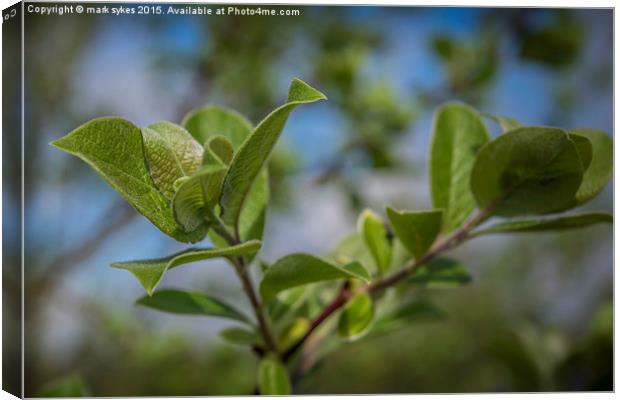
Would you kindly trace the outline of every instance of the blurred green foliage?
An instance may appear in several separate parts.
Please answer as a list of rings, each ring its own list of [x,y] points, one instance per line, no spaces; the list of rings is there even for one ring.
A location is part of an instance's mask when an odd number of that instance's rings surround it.
[[[582,95],[565,82],[574,77],[583,57],[587,26],[573,13],[560,10],[545,13],[552,16],[540,22],[536,10],[487,10],[486,21],[472,38],[439,32],[427,45],[435,51],[442,68],[442,89],[432,93],[394,91],[383,76],[368,76],[364,69],[370,57],[380,57],[386,41],[373,26],[333,16],[335,9],[323,9],[298,20],[279,19],[227,18],[205,25],[198,41],[205,46],[190,58],[173,50],[154,56],[154,66],[168,71],[184,67],[196,74],[189,94],[170,101],[179,119],[188,111],[216,95],[256,120],[277,101],[271,88],[275,71],[287,62],[287,42],[282,37],[309,42],[314,55],[309,64],[313,84],[325,91],[346,121],[346,139],[334,158],[323,163],[317,183],[335,184],[349,195],[353,207],[358,209],[366,203],[359,189],[362,182],[347,172],[352,157],[366,169],[413,170],[394,154],[421,114],[445,98],[459,98],[474,104],[484,104],[502,71],[501,45],[506,39],[516,42],[515,56],[549,70],[558,85],[550,121],[562,126]],[[495,256],[491,268],[474,269],[474,285],[448,293],[423,290],[412,295],[412,301],[433,300],[446,316],[442,322],[419,321],[403,331],[367,337],[331,353],[295,387],[298,393],[357,393],[575,390],[612,390],[612,292],[604,292],[587,307],[588,318],[575,311],[575,324],[583,324],[583,330],[547,322],[540,298],[529,296],[538,258],[550,253],[561,258],[562,269],[554,270],[564,282],[581,277],[579,270],[590,263],[593,243],[606,239],[591,231],[543,238],[537,243],[518,242],[510,251]],[[32,277],[28,291],[29,352],[27,356],[28,394],[87,391],[98,396],[143,395],[205,395],[251,393],[254,388],[255,357],[221,341],[188,338],[185,333],[165,331],[137,317],[133,310],[118,316],[112,305],[101,304],[97,312],[85,311],[85,317],[95,329],[80,333],[63,359],[52,359],[43,343],[48,301],[66,271],[79,266],[83,258],[63,257],[47,262],[44,252],[31,267],[44,271]],[[39,20],[30,35],[28,75],[39,105],[29,117],[31,145],[56,121],[50,115],[63,115],[69,120],[78,119],[68,100],[72,94],[71,69],[88,48],[101,20],[83,18],[58,26]],[[300,155],[279,147],[269,163],[274,203],[286,206],[301,168]],[[587,70],[588,81],[600,88],[608,87],[611,73],[601,66]],[[45,51],[48,34],[66,30],[60,57]],[[84,169],[66,168],[63,178],[84,174]],[[28,159],[37,161],[37,146],[28,145]],[[30,174],[26,184],[35,187],[38,177]],[[92,254],[89,242],[80,246],[87,249],[81,256]],[[610,208],[608,200],[599,200],[598,206]]]

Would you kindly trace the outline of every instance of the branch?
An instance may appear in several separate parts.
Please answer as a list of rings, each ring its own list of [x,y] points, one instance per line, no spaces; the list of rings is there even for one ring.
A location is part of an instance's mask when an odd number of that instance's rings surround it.
[[[418,268],[427,263],[442,253],[458,245],[464,241],[471,230],[488,218],[491,208],[487,208],[479,211],[472,219],[451,234],[451,235],[440,241],[428,251],[425,255],[409,264],[399,271],[387,277],[359,289],[355,293],[367,293],[372,294],[393,286],[397,284],[415,272]],[[282,358],[285,362],[290,359],[320,325],[330,316],[345,305],[354,294],[344,286],[333,301],[323,309],[323,310],[312,322],[307,332],[299,340],[283,353]]]
[[[233,265],[236,272],[242,284],[242,286],[250,302],[257,320],[259,329],[267,347],[267,351],[277,352],[277,347],[265,316],[263,307],[258,297],[246,268],[247,266],[244,257],[230,257],[229,259]],[[209,215],[215,223],[212,225],[213,229],[231,245],[235,245],[240,243],[238,231],[233,236],[228,230],[221,219],[211,212]]]
[[[232,259],[232,261],[238,276],[242,283],[244,290],[250,301],[257,319],[258,325],[268,350],[273,352],[277,352],[277,348],[270,328],[267,322],[262,305],[256,293],[250,278],[247,272],[245,262],[242,257],[237,257]]]

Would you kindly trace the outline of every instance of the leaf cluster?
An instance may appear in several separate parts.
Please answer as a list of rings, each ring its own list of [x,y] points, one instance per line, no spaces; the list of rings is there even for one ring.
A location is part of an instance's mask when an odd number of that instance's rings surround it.
[[[191,112],[179,126],[165,121],[141,128],[119,118],[101,118],[88,122],[52,144],[84,160],[135,208],[163,232],[179,241],[195,243],[208,236],[215,247],[190,249],[164,258],[116,263],[112,266],[132,272],[148,293],[137,304],[169,313],[223,317],[241,325],[221,331],[221,337],[232,344],[250,347],[261,359],[258,369],[258,388],[262,394],[287,394],[292,390],[287,365],[312,332],[320,328],[326,336],[337,336],[347,341],[394,330],[422,317],[436,318],[445,315],[426,300],[415,298],[413,288],[452,288],[469,283],[473,278],[461,262],[445,257],[442,253],[472,238],[486,234],[552,231],[612,222],[612,216],[601,213],[564,214],[592,200],[606,185],[612,174],[612,141],[605,133],[588,129],[565,130],[552,127],[522,126],[512,118],[487,115],[461,103],[444,104],[435,113],[429,156],[429,176],[432,210],[399,210],[386,206],[385,217],[369,209],[361,212],[356,232],[342,240],[330,253],[323,256],[301,253],[287,254],[270,265],[263,262],[263,274],[256,294],[246,269],[260,249],[268,199],[268,175],[265,165],[289,116],[297,106],[325,99],[323,94],[299,80],[292,81],[287,102],[266,116],[255,128],[237,112],[211,105]],[[237,271],[256,314],[255,319],[210,295],[174,289],[156,289],[169,269],[216,257],[225,257]],[[492,139],[486,123],[499,123],[503,133]],[[329,325],[328,317],[338,312],[338,323]],[[499,222],[486,224],[492,218],[501,218]]]

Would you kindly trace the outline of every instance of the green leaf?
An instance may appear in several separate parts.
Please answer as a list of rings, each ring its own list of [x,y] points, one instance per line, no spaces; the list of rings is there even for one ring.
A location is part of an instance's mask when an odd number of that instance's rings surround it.
[[[241,240],[245,241],[254,239],[261,240],[263,235],[269,197],[269,181],[267,168],[264,168],[255,181],[243,205],[239,221],[239,227]],[[209,236],[213,243],[219,247],[224,247],[228,245],[224,239],[214,231],[210,231]]]
[[[162,289],[150,296],[146,296],[137,300],[137,304],[157,310],[176,314],[195,315],[214,316],[227,318],[246,323],[250,323],[249,319],[233,307],[210,296],[198,293],[172,289]]]
[[[200,166],[203,150],[202,146],[182,127],[168,122],[159,122],[142,129],[145,156],[150,174],[160,192],[169,199],[175,194],[174,184],[179,178],[190,175]]]
[[[255,331],[251,331],[243,328],[233,327],[234,328],[223,329],[219,334],[223,339],[230,343],[235,345],[246,346],[259,346],[263,343],[260,337]]]
[[[285,317],[294,313],[294,311],[299,309],[308,295],[308,286],[301,286],[287,291],[286,293],[282,293],[278,298],[273,298],[268,304],[267,311],[271,320],[277,323]]]
[[[305,318],[296,318],[283,328],[279,336],[279,348],[285,349],[291,346],[304,336],[310,327],[310,321]]]
[[[194,229],[198,226],[203,225],[208,229],[214,221],[214,208],[217,204],[221,190],[222,183],[227,170],[227,163],[232,155],[232,148],[230,142],[222,136],[217,135],[211,137],[207,140],[202,158],[203,166],[191,176],[183,180],[179,185],[172,201],[175,219],[186,229]]]
[[[280,259],[268,269],[260,285],[260,290],[262,297],[266,300],[273,298],[276,294],[287,289],[311,283],[340,279],[353,278],[368,282],[370,279],[368,272],[362,265],[356,262],[341,266],[332,264],[325,260],[308,254],[300,253],[294,253],[286,256]]]
[[[372,328],[372,333],[384,333],[403,328],[413,322],[419,321],[434,320],[442,318],[444,314],[441,310],[437,309],[433,304],[426,301],[415,300],[405,304],[377,319]]]
[[[580,155],[574,143],[565,132],[557,128],[539,127],[524,127],[505,133],[482,148],[475,162],[471,177],[471,187],[479,207],[483,208],[492,207],[492,214],[503,216],[513,216],[529,214],[542,214],[562,211],[574,206],[576,193],[582,182],[583,169]]]
[[[589,139],[583,136],[577,135],[572,133],[568,133],[569,137],[575,146],[580,158],[582,165],[584,171],[587,170],[592,161],[593,151],[592,145]]]
[[[368,329],[373,319],[374,313],[373,301],[370,295],[366,293],[362,293],[357,295],[348,302],[341,313],[338,323],[338,332],[340,336],[353,340],[361,337]]]
[[[222,107],[214,106],[206,106],[206,107],[192,111],[184,118],[182,124],[192,135],[199,143],[205,143],[212,135],[222,135],[230,141],[234,149],[238,149],[246,138],[252,131],[252,126],[248,120],[236,111]]]
[[[289,395],[291,392],[291,385],[286,367],[278,360],[274,357],[266,357],[261,360],[258,369],[258,385],[260,394],[265,395]]]
[[[487,113],[483,113],[482,115],[487,118],[495,122],[499,125],[502,130],[502,133],[504,133],[511,130],[516,129],[522,126],[517,120],[509,117],[495,115]]]
[[[261,240],[263,233],[269,196],[269,181],[267,168],[265,167],[254,182],[249,193],[246,198],[242,208],[239,220],[239,228],[242,239],[247,240],[256,239]]]
[[[577,204],[583,204],[592,199],[602,191],[609,181],[612,175],[613,169],[613,143],[610,137],[603,132],[590,129],[580,129],[571,131],[576,136],[580,136],[589,139],[592,147],[592,159],[590,164],[584,164],[585,171],[581,185],[576,195]]]
[[[580,228],[591,225],[602,223],[613,223],[613,215],[605,213],[587,213],[581,214],[551,218],[522,220],[510,221],[493,225],[489,227],[479,230],[471,234],[471,236],[478,236],[487,234],[500,233],[531,232],[552,231]]]
[[[392,240],[392,262],[391,269],[399,269],[408,261],[413,257],[411,252],[406,248],[400,239]]]
[[[232,160],[234,153],[234,149],[232,144],[225,136],[221,135],[213,135],[206,141],[207,145],[204,147],[209,149],[211,153],[205,153],[203,156],[203,165],[210,163],[213,161],[212,155],[217,157],[223,164],[228,166]]]
[[[292,82],[289,92],[288,102],[274,111],[265,118],[247,138],[235,153],[228,172],[224,181],[222,195],[220,201],[223,211],[222,217],[225,222],[235,227],[239,227],[239,218],[242,207],[255,179],[263,168],[292,110],[301,104],[311,103],[326,98],[323,94],[312,88],[300,80],[296,79]]]
[[[185,264],[217,257],[237,256],[255,253],[261,248],[261,241],[250,241],[238,245],[220,249],[214,249],[210,248],[202,249],[190,249],[167,257],[156,259],[113,263],[112,267],[130,271],[141,283],[149,295],[152,295],[155,289],[169,268],[170,269]]]
[[[213,211],[213,204],[209,204],[209,195],[212,195],[217,190],[216,186],[220,183],[226,171],[225,167],[221,165],[205,165],[180,184],[173,198],[172,204],[176,221],[186,229],[189,230],[202,226],[207,230],[213,222],[209,217]],[[211,189],[212,193],[208,193]]]
[[[158,190],[150,174],[146,164],[143,146],[143,138],[140,129],[128,121],[118,118],[98,118],[90,121],[79,127],[59,140],[52,142],[54,146],[85,161],[109,184],[127,200],[134,208],[148,219],[164,233],[182,242],[196,242],[203,239],[207,231],[202,227],[188,232],[175,221],[170,203],[166,197]]]
[[[418,268],[416,272],[408,279],[409,282],[423,285],[432,288],[454,287],[469,283],[472,279],[466,268],[458,261],[445,258],[437,258]]]
[[[485,126],[478,113],[470,107],[463,104],[451,103],[443,106],[436,112],[431,142],[429,172],[433,207],[437,209],[444,209],[443,230],[450,231],[456,228],[465,220],[475,207],[475,202],[470,191],[469,182],[470,173],[478,151],[489,139],[489,135]]]
[[[383,221],[374,213],[370,210],[366,209],[361,214],[358,220],[358,231],[363,238],[372,255],[380,275],[384,273],[389,268],[391,260],[392,246],[388,237],[387,231]]]
[[[435,241],[441,229],[443,212],[439,210],[415,212],[398,211],[392,208],[388,207],[387,214],[396,235],[403,244],[416,258],[420,258],[425,254]]]

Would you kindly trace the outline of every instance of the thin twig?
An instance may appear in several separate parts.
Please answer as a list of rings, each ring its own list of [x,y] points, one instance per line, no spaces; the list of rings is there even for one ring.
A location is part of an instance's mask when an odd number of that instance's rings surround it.
[[[399,271],[383,279],[356,290],[356,293],[375,293],[395,285],[414,273],[417,269],[442,253],[456,246],[464,241],[471,230],[487,219],[490,213],[490,207],[479,211],[473,218],[446,238],[440,241],[434,246],[423,256],[413,261],[408,265]],[[283,361],[287,361],[303,346],[305,342],[320,325],[330,316],[346,304],[353,294],[347,290],[341,290],[333,301],[327,306],[323,310],[312,322],[307,332],[295,343],[284,352],[282,357]]]
[[[230,257],[229,259],[233,265],[236,272],[242,284],[243,289],[247,296],[250,302],[257,320],[259,329],[268,351],[276,353],[278,349],[276,345],[265,315],[263,306],[257,295],[246,267],[246,263],[244,257]],[[239,234],[232,235],[225,226],[222,220],[213,213],[209,215],[214,222],[213,229],[231,245],[236,245],[240,243]]]
[[[260,330],[268,350],[272,352],[277,352],[277,348],[272,334],[264,313],[263,307],[256,293],[246,268],[244,259],[241,257],[232,258],[235,270],[242,283],[244,290],[250,301],[257,319],[259,330]]]

